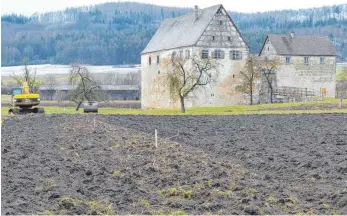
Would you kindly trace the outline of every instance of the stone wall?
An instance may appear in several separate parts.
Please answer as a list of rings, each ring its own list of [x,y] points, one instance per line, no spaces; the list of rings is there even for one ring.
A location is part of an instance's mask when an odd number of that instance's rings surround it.
[[[142,92],[141,98],[142,108],[148,109],[153,108],[179,108],[179,101],[174,101],[171,99],[169,89],[164,85],[165,81],[166,68],[163,62],[171,57],[173,51],[177,53],[181,51],[185,54],[188,49],[191,55],[201,56],[202,49],[208,49],[210,57],[215,49],[198,47],[190,47],[181,49],[169,50],[160,52],[145,54],[141,56],[141,94]],[[222,49],[218,49],[225,53],[224,59],[216,60],[219,64],[218,73],[218,82],[211,85],[201,90],[197,91],[186,100],[186,107],[197,107],[220,106],[225,106],[237,104],[244,104],[248,102],[242,94],[236,92],[235,88],[239,80],[239,71],[242,70],[245,64],[245,60],[248,56],[248,52],[247,48],[236,48],[244,54],[242,60],[231,60],[230,55],[230,51],[235,49],[224,48]],[[161,62],[158,65],[156,61],[158,55]],[[151,65],[149,65],[149,57],[151,57]]]
[[[304,56],[291,56],[291,64],[286,64],[286,56],[280,56],[281,66],[277,74],[278,86],[287,86],[314,89],[318,96],[320,95],[321,89],[326,88],[328,97],[335,97],[336,89],[336,82],[335,78],[336,74],[336,66],[335,57],[325,56],[324,64],[320,64],[320,56],[309,56],[309,64],[306,65],[304,61]]]

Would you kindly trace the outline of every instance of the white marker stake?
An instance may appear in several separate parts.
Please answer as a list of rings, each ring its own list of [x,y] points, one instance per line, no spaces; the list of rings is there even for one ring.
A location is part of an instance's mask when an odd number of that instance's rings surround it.
[[[157,129],[155,129],[155,147],[158,148],[157,137]]]

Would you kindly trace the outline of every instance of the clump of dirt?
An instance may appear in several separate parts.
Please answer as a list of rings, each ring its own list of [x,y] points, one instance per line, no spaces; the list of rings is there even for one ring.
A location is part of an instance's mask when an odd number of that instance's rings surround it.
[[[107,124],[103,116],[93,115],[28,115],[11,117],[4,122],[2,130],[2,214],[32,214],[186,214],[258,214],[281,213],[286,206],[293,206],[289,212],[302,210],[301,204],[290,201],[290,196],[278,197],[272,194],[279,184],[267,184],[261,175],[249,171],[238,161],[232,158],[216,157],[205,152],[199,148],[159,138],[158,148],[155,147],[153,133],[146,133],[124,127],[119,124]]]

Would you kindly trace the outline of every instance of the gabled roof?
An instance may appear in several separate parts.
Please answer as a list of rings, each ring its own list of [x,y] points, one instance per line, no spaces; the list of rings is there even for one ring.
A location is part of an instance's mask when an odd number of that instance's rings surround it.
[[[178,17],[164,20],[163,22],[146,47],[142,52],[142,54],[147,53],[163,50],[167,50],[182,47],[186,47],[195,45],[211,21],[214,16],[223,5],[220,4],[203,9],[199,9],[199,15],[198,19],[195,19],[195,13],[194,11],[190,13],[183,16]],[[235,24],[236,29],[240,33],[236,26]]]
[[[289,35],[281,35],[269,34],[265,40],[263,47],[260,53],[261,53],[268,38],[276,51],[277,55],[289,55],[296,56],[294,55],[303,56],[336,56],[336,50],[332,43],[329,41],[328,37],[322,36],[301,36],[295,35],[292,37]]]

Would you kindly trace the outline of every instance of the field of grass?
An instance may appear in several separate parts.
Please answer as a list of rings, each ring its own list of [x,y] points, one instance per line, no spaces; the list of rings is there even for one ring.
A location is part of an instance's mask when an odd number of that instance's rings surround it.
[[[99,108],[99,114],[108,114],[131,115],[232,115],[255,114],[301,114],[305,113],[309,114],[318,113],[347,113],[347,109],[338,109],[338,100],[334,98],[327,98],[322,101],[303,102],[293,103],[271,104],[265,104],[249,106],[244,105],[240,105],[224,107],[211,107],[189,108],[185,111],[187,112],[183,114],[177,109],[151,109],[147,110],[135,109],[125,109],[103,108]],[[68,107],[44,106],[45,112],[47,114],[83,114],[83,108],[76,112],[74,107]],[[301,109],[287,110],[287,108],[291,108],[301,106],[311,106],[327,105],[325,104],[336,106],[336,108],[326,109]],[[1,107],[1,114],[2,118],[8,115],[8,111],[9,107]],[[343,102],[345,105],[347,102],[347,98]]]

